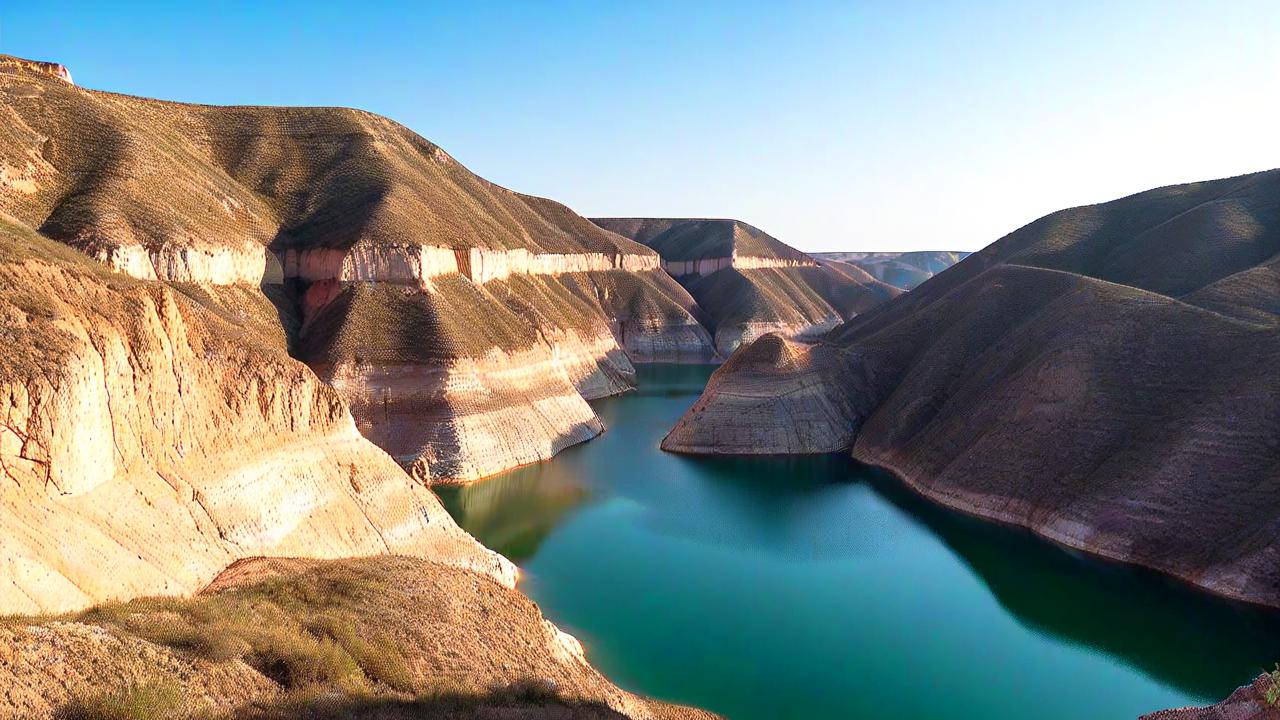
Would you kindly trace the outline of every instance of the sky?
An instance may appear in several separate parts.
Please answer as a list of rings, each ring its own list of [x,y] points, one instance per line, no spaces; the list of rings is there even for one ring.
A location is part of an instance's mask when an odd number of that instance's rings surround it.
[[[1107,200],[1163,185],[1235,175],[1280,166],[1280,3],[1276,0],[1060,2],[714,2],[400,2],[326,3],[0,2],[0,53],[63,62],[83,87],[206,104],[349,105],[389,116],[443,147],[475,173],[514,190],[553,198],[588,216],[732,217],[744,220],[803,250],[976,249],[1054,209]]]

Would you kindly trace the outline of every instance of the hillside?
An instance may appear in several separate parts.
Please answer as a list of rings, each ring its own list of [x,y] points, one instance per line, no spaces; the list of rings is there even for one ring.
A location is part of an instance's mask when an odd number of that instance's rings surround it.
[[[995,520],[1020,525],[1066,545],[1161,570],[1225,596],[1280,607],[1280,421],[1280,306],[1280,170],[1233,178],[1157,189],[1111,202],[1057,212],[1019,229],[907,294],[845,323],[812,347],[767,337],[740,351],[715,374],[705,394],[663,442],[664,449],[696,453],[852,452],[854,459],[890,468],[912,488],[947,505]]]
[[[234,564],[201,593],[188,599],[150,598],[102,606],[62,617],[0,619],[0,716],[38,720],[85,717],[167,717],[304,719],[505,717],[598,720],[712,718],[711,714],[648,700],[620,690],[585,663],[579,643],[546,621],[532,601],[502,584],[451,567],[404,556],[363,560],[317,561],[259,558]],[[145,705],[148,714],[130,714],[124,709]]]
[[[464,482],[545,457],[602,429],[585,400],[622,391],[633,385],[633,361],[709,359],[714,353],[709,336],[695,318],[696,302],[661,269],[656,252],[601,228],[552,201],[511,192],[475,176],[434,145],[387,118],[341,108],[210,107],[165,102],[81,89],[44,65],[0,57],[0,210],[40,234],[70,245],[135,278],[164,280],[223,315],[253,317],[262,335],[306,362],[350,402],[358,427],[424,480]]]
[[[773,331],[789,336],[814,336],[898,294],[896,290],[853,266],[822,263],[748,224],[735,220],[636,218],[596,218],[592,221],[604,228],[642,243],[660,253],[663,268],[687,289],[702,310],[718,351],[726,356],[742,343]]]

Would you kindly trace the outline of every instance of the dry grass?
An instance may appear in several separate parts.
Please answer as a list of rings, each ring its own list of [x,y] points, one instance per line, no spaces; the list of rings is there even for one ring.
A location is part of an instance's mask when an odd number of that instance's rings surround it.
[[[55,716],[57,720],[163,720],[187,715],[184,709],[182,693],[175,685],[163,683],[130,685],[126,687],[85,694],[76,698],[59,710]]]
[[[246,588],[188,599],[153,598],[99,607],[69,618],[77,621],[102,625],[216,662],[242,660],[289,691],[319,686],[336,687],[349,692],[364,692],[381,688],[405,693],[414,689],[414,680],[405,658],[391,639],[376,632],[360,631],[359,604],[387,590],[383,583],[364,577],[324,577],[305,575],[298,578],[274,579]]]

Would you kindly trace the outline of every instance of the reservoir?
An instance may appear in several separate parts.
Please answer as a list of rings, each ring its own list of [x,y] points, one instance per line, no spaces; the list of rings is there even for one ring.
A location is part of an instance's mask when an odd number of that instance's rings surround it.
[[[1078,556],[1023,532],[958,515],[913,495],[890,476],[838,456],[795,459],[706,459],[664,454],[658,442],[699,395],[713,367],[641,365],[638,391],[593,403],[609,431],[544,463],[525,467],[465,488],[440,488],[443,501],[463,528],[522,567],[521,589],[538,602],[547,616],[583,641],[589,660],[619,685],[635,692],[704,708],[736,720],[847,718],[1079,719],[1133,718],[1156,709],[1215,702],[1280,660],[1280,619],[1274,614],[1218,600],[1147,572]]]

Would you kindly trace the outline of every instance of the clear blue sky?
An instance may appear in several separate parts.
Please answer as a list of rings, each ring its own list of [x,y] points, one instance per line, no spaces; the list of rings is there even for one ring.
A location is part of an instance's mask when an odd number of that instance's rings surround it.
[[[587,215],[730,216],[746,220],[805,250],[977,248],[1046,212],[1167,184],[1280,167],[1280,4],[1277,0],[1088,2],[739,2],[233,3],[192,10],[170,2],[5,2],[0,5],[0,52],[64,62],[82,86],[169,99],[215,103],[348,105],[391,116],[433,140],[483,177],[520,191],[556,198]]]

